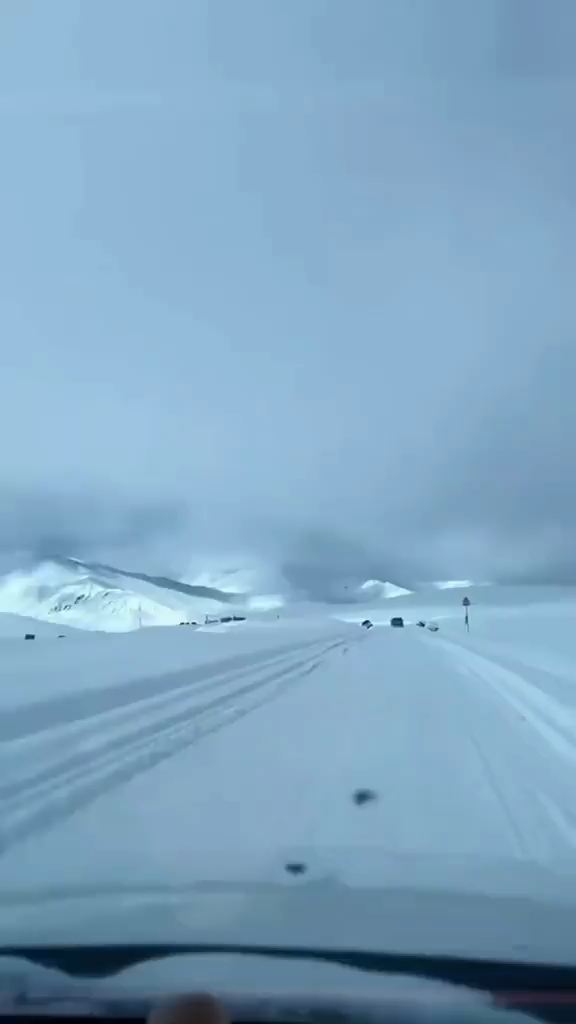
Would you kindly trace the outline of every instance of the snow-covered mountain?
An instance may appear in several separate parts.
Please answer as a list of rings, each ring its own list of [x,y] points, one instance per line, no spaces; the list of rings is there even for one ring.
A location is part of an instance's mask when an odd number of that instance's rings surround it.
[[[83,562],[72,558],[53,558],[0,577],[0,611],[24,616],[43,621],[67,624],[81,628],[111,631],[125,631],[151,625],[170,625],[185,621],[204,621],[205,616],[217,617],[225,614],[235,602],[242,603],[242,596],[228,593],[209,586],[193,585],[164,577],[122,570],[104,564]]]
[[[373,579],[369,579],[361,585],[358,592],[358,596],[363,600],[380,600],[394,598],[407,595],[412,592],[405,588],[390,582]]]
[[[258,615],[286,606],[296,607],[303,599],[301,592],[289,584],[281,568],[257,562],[245,565],[240,558],[234,567],[215,558],[212,567],[192,566],[181,579],[125,570],[107,564],[84,561],[69,557],[54,557],[27,565],[0,576],[0,612],[48,623],[59,624],[86,630],[127,631],[146,626],[166,626],[186,622],[204,623],[206,617],[216,619],[232,615]],[[374,607],[391,599],[407,598],[413,591],[389,581],[371,578],[361,582],[349,581],[331,590],[331,597],[306,598],[319,609],[323,604],[328,612],[334,605],[365,606]],[[468,585],[468,580],[426,584],[416,589],[422,594],[445,591]]]

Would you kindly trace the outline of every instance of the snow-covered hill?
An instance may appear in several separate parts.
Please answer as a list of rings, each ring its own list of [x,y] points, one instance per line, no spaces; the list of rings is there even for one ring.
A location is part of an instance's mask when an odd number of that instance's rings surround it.
[[[121,569],[107,564],[84,561],[68,557],[54,557],[30,564],[0,576],[0,613],[83,629],[122,632],[146,626],[167,626],[187,622],[204,623],[206,616],[215,619],[234,614],[265,616],[284,607],[283,617],[292,617],[302,603],[302,593],[292,588],[278,567],[261,563],[243,564],[240,559],[233,568],[214,559],[212,568],[192,565],[181,580]],[[422,585],[414,592],[387,580],[368,579],[363,582],[348,582],[335,590],[331,599],[306,599],[311,614],[333,617],[335,607],[339,608],[339,618],[355,620],[360,607],[375,621],[391,615],[390,602],[404,601],[420,603],[420,597],[435,604],[445,595],[450,604],[461,602],[451,593],[465,585],[465,580]]]
[[[203,623],[206,617],[217,618],[235,613],[261,615],[300,603],[301,597],[274,566],[259,564],[220,567],[216,558],[212,569],[191,567],[182,580],[121,569],[107,564],[89,562],[69,557],[53,557],[0,576],[0,612],[92,630],[127,631],[146,626],[169,626],[185,621]],[[379,602],[411,593],[404,588],[378,580],[369,580],[360,585],[343,587],[339,605]],[[318,612],[323,608],[328,616],[330,602],[312,602]]]
[[[0,577],[0,611],[48,622],[67,624],[81,628],[111,631],[125,631],[151,625],[172,625],[184,621],[203,621],[205,616],[222,616],[239,597],[207,586],[192,585],[167,578],[122,570],[98,563],[87,563],[71,558],[53,558]]]
[[[371,579],[364,582],[359,589],[359,597],[363,600],[386,600],[407,595],[412,592],[405,588],[390,582],[386,582],[375,579]]]

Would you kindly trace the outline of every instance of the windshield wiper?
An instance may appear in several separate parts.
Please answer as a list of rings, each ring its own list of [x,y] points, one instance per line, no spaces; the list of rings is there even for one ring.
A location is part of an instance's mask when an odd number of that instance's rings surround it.
[[[229,954],[293,960],[313,960],[344,965],[370,972],[411,975],[497,991],[528,990],[576,990],[576,966],[496,961],[448,956],[391,953],[370,951],[326,949],[226,943],[169,944],[14,946],[0,947],[0,957],[15,957],[43,967],[56,969],[72,977],[106,978],[144,962],[178,956],[208,954]]]

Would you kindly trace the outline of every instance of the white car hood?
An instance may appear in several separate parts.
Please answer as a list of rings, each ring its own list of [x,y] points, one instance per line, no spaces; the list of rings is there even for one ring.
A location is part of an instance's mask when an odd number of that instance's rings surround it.
[[[468,859],[448,864],[442,859],[402,857],[381,865],[380,875],[367,869],[364,884],[344,884],[328,876],[287,878],[282,881],[246,879],[136,886],[95,884],[83,888],[0,893],[0,945],[148,943],[229,943],[479,957],[508,960],[573,963],[573,926],[576,903],[573,865],[554,873],[520,861],[500,862]]]

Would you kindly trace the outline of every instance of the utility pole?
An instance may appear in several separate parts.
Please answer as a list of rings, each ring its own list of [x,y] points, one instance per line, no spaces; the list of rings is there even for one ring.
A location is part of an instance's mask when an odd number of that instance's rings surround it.
[[[465,610],[465,627],[468,634],[470,630],[470,625],[469,610],[471,603],[469,597],[465,596],[462,602]]]

